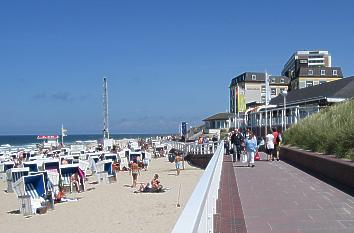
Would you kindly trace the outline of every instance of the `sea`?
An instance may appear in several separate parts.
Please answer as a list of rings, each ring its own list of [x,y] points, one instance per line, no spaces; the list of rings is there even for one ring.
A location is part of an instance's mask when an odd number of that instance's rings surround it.
[[[23,146],[37,144],[42,143],[42,140],[38,140],[36,135],[0,135],[0,145],[9,144],[12,146]],[[64,143],[67,144],[72,144],[76,142],[77,141],[98,140],[98,142],[102,142],[102,138],[104,137],[100,134],[84,134],[80,135],[69,135],[64,137]],[[151,138],[159,136],[166,136],[163,134],[110,134],[110,138],[112,138],[116,140],[123,139],[149,138],[151,137]],[[61,138],[60,137],[59,142],[61,142]]]

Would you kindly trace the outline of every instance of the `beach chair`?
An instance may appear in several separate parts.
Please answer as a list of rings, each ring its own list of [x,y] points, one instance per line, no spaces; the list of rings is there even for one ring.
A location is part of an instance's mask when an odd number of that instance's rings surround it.
[[[127,170],[129,167],[129,165],[128,158],[124,157],[121,157],[120,160],[120,169],[121,171],[124,170],[124,166]]]
[[[24,167],[28,167],[30,172],[37,172],[39,171],[38,164],[36,161],[33,161],[29,162],[24,162],[23,165]]]
[[[105,160],[109,160],[110,158],[113,162],[117,162],[118,160],[117,154],[105,154],[104,157]]]
[[[16,194],[18,198],[20,206],[20,212],[25,215],[35,214],[38,208],[42,207],[41,203],[45,200],[43,198],[46,194],[44,181],[43,174],[36,174],[34,175],[30,175],[24,176],[15,182],[13,187]]]
[[[13,191],[13,183],[14,183],[23,176],[25,176],[29,174],[29,168],[11,168],[6,171],[7,179],[7,191],[8,193],[12,193]]]
[[[103,160],[96,163],[97,174],[98,182],[101,183],[102,181],[106,183],[110,183],[114,181],[117,181],[116,172],[113,171],[112,165],[113,161],[111,160]]]
[[[72,192],[73,188],[73,184],[71,180],[71,176],[74,174],[80,174],[79,169],[79,164],[68,164],[64,165],[61,165],[60,168],[60,175],[61,183],[63,187],[69,187],[70,189],[70,193]],[[86,177],[80,177],[79,183],[83,190],[85,190],[84,184],[85,178]]]
[[[43,170],[46,170],[47,171],[60,173],[59,164],[60,166],[59,160],[53,159],[49,160],[47,160],[43,162]]]
[[[135,160],[137,160],[137,157],[140,156],[141,158],[141,152],[134,152],[130,151],[129,154],[129,163]]]
[[[74,159],[72,155],[69,155],[65,156],[60,156],[60,161],[61,165],[64,159],[65,160],[69,163],[67,164],[73,164],[74,163]]]
[[[0,180],[6,180],[6,171],[14,167],[15,166],[14,162],[10,161],[11,162],[6,162],[0,163]]]

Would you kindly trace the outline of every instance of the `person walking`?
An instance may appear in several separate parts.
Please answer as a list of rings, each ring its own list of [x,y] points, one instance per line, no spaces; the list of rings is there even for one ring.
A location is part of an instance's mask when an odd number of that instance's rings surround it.
[[[175,175],[179,176],[181,168],[182,168],[182,156],[180,154],[176,154],[175,161],[176,172],[177,174]]]
[[[242,135],[238,129],[237,128],[234,132],[235,135],[234,135],[232,143],[234,144],[234,161],[236,161],[236,154],[237,156],[237,161],[240,161],[241,158],[242,144],[244,141],[244,139]]]
[[[266,146],[267,156],[267,160],[269,161],[273,160],[273,156],[274,144],[274,137],[272,133],[272,131],[270,132],[266,135]]]
[[[278,162],[279,161],[279,157],[280,145],[282,140],[282,136],[280,130],[277,130],[275,127],[273,130],[273,135],[274,137],[273,142],[274,144],[273,157],[272,159],[273,161],[275,156]]]
[[[248,158],[248,167],[253,166],[251,167],[255,167],[254,161],[254,157],[257,150],[257,141],[252,132],[249,132],[249,136],[248,137],[245,141],[246,146],[246,150]]]

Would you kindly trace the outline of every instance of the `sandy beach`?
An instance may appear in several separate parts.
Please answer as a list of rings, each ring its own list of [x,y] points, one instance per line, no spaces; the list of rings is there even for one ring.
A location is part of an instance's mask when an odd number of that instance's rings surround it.
[[[100,232],[104,233],[115,232],[146,232],[165,233],[171,231],[193,190],[201,175],[203,170],[192,167],[185,163],[185,170],[182,170],[180,176],[176,176],[173,163],[168,162],[166,158],[152,159],[148,172],[143,170],[138,178],[138,182],[146,182],[150,181],[155,173],[159,173],[161,184],[170,189],[163,193],[134,193],[137,189],[130,187],[132,180],[128,172],[119,172],[117,182],[110,184],[94,184],[96,177],[89,177],[89,182],[87,182],[86,192],[79,193],[67,194],[67,197],[80,198],[78,202],[61,203],[55,205],[55,210],[49,211],[43,215],[34,215],[30,217],[26,217],[16,212],[19,208],[15,193],[5,193],[6,183],[0,180],[0,232],[5,232],[10,233],[15,232],[44,233],[63,232],[67,233],[76,232]],[[177,206],[178,190],[181,183],[180,209]]]

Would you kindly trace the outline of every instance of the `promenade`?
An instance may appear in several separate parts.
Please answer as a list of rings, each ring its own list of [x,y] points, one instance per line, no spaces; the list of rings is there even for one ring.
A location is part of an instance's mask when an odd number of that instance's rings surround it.
[[[232,163],[229,156],[225,155],[223,165],[219,199],[217,203],[217,209],[219,213],[215,215],[215,232],[260,233],[354,233],[354,203],[353,190],[345,190],[345,192],[297,168],[282,161],[256,161],[256,168],[250,168],[240,163]],[[265,154],[261,153],[261,159],[265,159]]]

